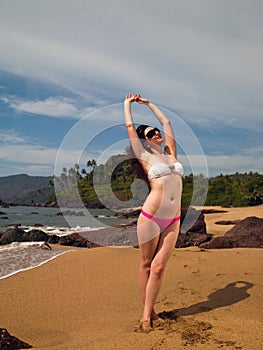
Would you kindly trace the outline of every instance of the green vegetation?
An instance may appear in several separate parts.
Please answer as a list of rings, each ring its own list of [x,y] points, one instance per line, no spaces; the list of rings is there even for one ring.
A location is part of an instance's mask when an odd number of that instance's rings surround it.
[[[97,165],[94,159],[88,161],[85,169],[81,169],[77,163],[69,169],[64,168],[59,177],[34,177],[23,174],[4,177],[0,178],[0,201],[22,205],[37,204],[45,204],[48,202],[55,202],[57,198],[55,192],[60,195],[67,205],[75,205],[79,198],[89,207],[99,208],[104,206],[114,209],[125,206],[130,207],[134,207],[142,205],[148,193],[148,188],[144,180],[139,180],[134,169],[131,164],[130,160],[124,155],[117,155],[110,157],[105,165]],[[245,206],[257,205],[263,203],[263,174],[255,173],[250,172],[242,174],[238,173],[227,175],[220,175],[209,179],[205,178],[202,174],[197,176],[192,174],[183,177],[183,182],[182,205],[198,205]],[[57,183],[54,188],[54,181]]]
[[[130,206],[138,206],[142,204],[147,194],[147,186],[140,181],[135,181],[137,177],[133,168],[130,162],[125,155],[117,155],[111,157],[105,165],[97,165],[95,160],[90,160],[87,164],[87,169],[80,170],[77,164],[68,170],[64,169],[60,177],[56,178],[60,186],[63,197],[68,202],[74,202],[74,198],[77,186],[81,198],[87,205],[91,203],[95,204],[100,202],[107,206],[111,207],[115,205],[116,200],[117,206],[129,201]],[[263,203],[263,175],[251,172],[243,174],[237,173],[230,175],[220,175],[210,179],[205,178],[202,174],[195,176],[191,174],[184,176],[183,181],[182,205],[201,205],[244,206],[257,205]],[[55,200],[55,193],[50,197],[50,201]]]
[[[4,177],[0,177],[0,201],[11,203],[20,204],[42,203],[46,203],[51,194],[55,191],[50,185],[49,182],[52,181],[52,177],[31,176],[24,174],[20,174],[18,175],[13,175]]]

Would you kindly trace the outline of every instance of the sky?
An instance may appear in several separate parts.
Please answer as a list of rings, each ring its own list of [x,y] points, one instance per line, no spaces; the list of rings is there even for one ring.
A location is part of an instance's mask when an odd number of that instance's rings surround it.
[[[262,141],[263,123],[262,113],[263,109],[263,2],[259,0],[246,1],[242,0],[189,0],[139,1],[113,0],[109,1],[59,0],[36,1],[32,0],[0,0],[0,176],[20,174],[48,176],[78,163],[84,166],[89,159],[96,159],[98,163],[106,161],[110,155],[124,153],[128,144],[127,135],[123,121],[123,101],[126,92],[140,93],[160,107],[167,114],[173,125],[178,146],[178,158],[184,165],[187,173],[201,172],[207,176],[240,172],[263,172],[263,145]],[[135,124],[146,123],[159,125],[146,106],[132,105]]]

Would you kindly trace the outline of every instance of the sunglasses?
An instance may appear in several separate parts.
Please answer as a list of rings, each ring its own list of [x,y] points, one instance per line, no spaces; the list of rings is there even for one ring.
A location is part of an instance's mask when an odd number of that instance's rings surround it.
[[[149,130],[145,136],[148,138],[151,138],[155,136],[156,132],[160,132],[161,131],[157,128],[156,128]]]

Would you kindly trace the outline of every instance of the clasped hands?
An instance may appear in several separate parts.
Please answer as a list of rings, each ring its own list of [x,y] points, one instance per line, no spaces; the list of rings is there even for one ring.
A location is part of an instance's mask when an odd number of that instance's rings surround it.
[[[125,101],[130,102],[137,102],[141,104],[148,104],[150,101],[148,99],[142,98],[140,94],[136,94],[136,95],[132,93],[127,93],[126,96]]]

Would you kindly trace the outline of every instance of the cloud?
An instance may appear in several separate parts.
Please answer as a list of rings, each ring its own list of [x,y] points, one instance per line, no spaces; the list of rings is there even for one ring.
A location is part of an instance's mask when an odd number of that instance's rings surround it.
[[[0,144],[18,144],[25,143],[27,139],[28,138],[23,137],[16,132],[17,131],[11,130],[8,130],[0,132]]]
[[[255,143],[255,150],[259,149],[257,132],[262,129],[262,113],[263,107],[262,92],[262,65],[263,55],[262,36],[263,28],[262,15],[263,5],[261,1],[254,1],[253,6],[245,0],[240,0],[238,4],[224,0],[217,2],[206,0],[198,3],[194,0],[186,1],[168,0],[163,4],[153,0],[150,7],[147,2],[134,1],[130,3],[117,0],[97,2],[90,2],[79,0],[76,4],[69,0],[64,0],[63,4],[47,0],[43,2],[32,2],[29,17],[27,7],[20,1],[13,3],[6,2],[1,6],[0,21],[0,42],[2,50],[0,58],[0,68],[24,77],[36,79],[40,82],[51,83],[75,93],[72,98],[48,95],[34,100],[30,94],[30,88],[26,98],[8,95],[2,97],[2,102],[25,116],[27,113],[58,118],[69,118],[80,119],[86,115],[91,115],[89,128],[91,133],[109,120],[122,122],[122,111],[97,110],[113,103],[122,102],[125,92],[132,91],[138,92],[183,117],[188,124],[201,126],[203,136],[207,133],[207,151],[218,148],[218,156],[209,158],[209,168],[213,172],[232,171],[231,167],[256,169],[262,169],[257,159],[261,159],[260,151],[256,153],[259,158],[253,160],[253,153],[243,151],[245,139],[246,145]],[[27,160],[33,155],[30,140],[19,140],[19,135],[5,135],[10,138],[10,143],[26,147]],[[227,144],[225,134],[217,125],[231,126],[231,132],[242,128],[244,133],[240,139],[229,137]],[[41,159],[49,148],[34,145]],[[139,121],[146,115],[134,108],[134,120]],[[232,152],[240,148],[240,156]],[[68,153],[70,161],[74,159],[73,154]],[[6,92],[0,85],[2,95]],[[12,91],[12,87],[8,85],[8,91]],[[224,154],[229,154],[229,158],[225,158]]]
[[[43,100],[37,100],[31,101],[29,100],[25,101],[20,98],[10,97],[2,97],[0,100],[6,104],[10,107],[19,111],[39,115],[45,115],[51,117],[69,117],[74,118],[78,112],[78,108],[74,105],[74,101],[71,99],[63,97],[50,97]]]
[[[259,14],[263,8],[259,1],[252,6],[242,1],[236,16],[236,5],[224,1],[217,4],[205,1],[198,7],[195,1],[184,3],[178,1],[167,1],[164,7],[158,2],[153,2],[150,9],[146,4],[139,4],[139,11],[136,2],[122,6],[116,0],[103,4],[79,1],[77,7],[69,1],[52,13],[48,10],[51,3],[47,1],[43,4],[36,3],[31,6],[32,18],[37,18],[37,28],[34,21],[23,21],[27,11],[18,1],[12,11],[7,3],[3,8],[1,21],[3,29],[0,38],[3,50],[0,60],[2,67],[30,76],[55,82],[83,95],[100,96],[106,100],[122,98],[121,94],[127,89],[139,90],[156,101],[174,109],[187,111],[191,114],[209,116],[212,121],[224,121],[232,125],[238,121],[239,126],[257,129],[261,123],[262,100],[260,91],[262,86],[261,64],[263,56],[260,33],[262,26]],[[247,125],[248,112],[254,122]]]

